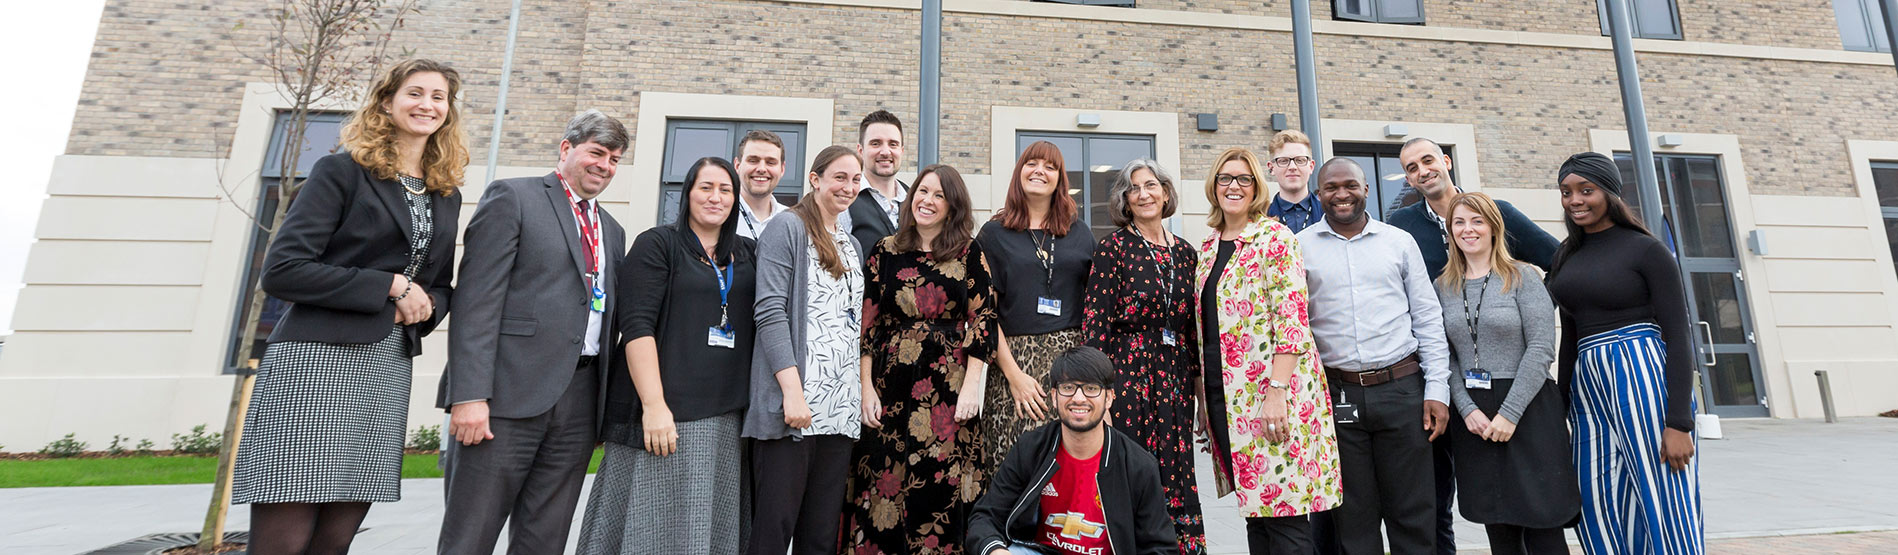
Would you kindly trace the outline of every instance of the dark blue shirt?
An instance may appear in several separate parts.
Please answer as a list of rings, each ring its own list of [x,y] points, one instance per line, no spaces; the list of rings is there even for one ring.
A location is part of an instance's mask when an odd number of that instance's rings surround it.
[[[1302,201],[1295,203],[1288,202],[1275,194],[1273,199],[1268,209],[1267,215],[1276,218],[1294,234],[1299,232],[1322,219],[1322,213],[1317,212],[1316,195],[1308,194]]]
[[[1425,213],[1429,209],[1427,201],[1421,201],[1388,214],[1386,222],[1409,233],[1417,243],[1432,280],[1441,275],[1448,259],[1448,245],[1444,228],[1438,224],[1432,214]],[[1510,254],[1516,259],[1533,264],[1546,272],[1549,268],[1560,242],[1506,201],[1496,200],[1507,233],[1506,242]]]

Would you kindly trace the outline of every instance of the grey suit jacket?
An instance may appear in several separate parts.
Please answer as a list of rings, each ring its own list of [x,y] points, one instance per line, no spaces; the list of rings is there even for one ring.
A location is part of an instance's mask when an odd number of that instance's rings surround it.
[[[493,418],[526,418],[550,411],[571,382],[583,345],[590,294],[583,274],[587,266],[576,220],[562,184],[552,172],[546,176],[498,180],[488,186],[466,231],[457,289],[468,293],[454,298],[454,322],[449,327],[448,363],[439,389],[438,407],[445,409],[457,403],[486,399]],[[624,229],[604,210],[599,210],[605,261],[601,284],[607,291],[607,303],[599,337],[600,352],[593,371],[603,376],[615,350],[614,276],[626,253]]]

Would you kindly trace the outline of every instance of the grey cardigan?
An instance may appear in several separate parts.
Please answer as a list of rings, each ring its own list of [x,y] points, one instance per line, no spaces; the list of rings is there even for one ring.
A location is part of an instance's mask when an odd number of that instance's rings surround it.
[[[810,244],[803,220],[794,214],[770,218],[757,238],[756,264],[757,268],[754,314],[757,335],[753,350],[749,405],[744,415],[741,437],[764,440],[801,437],[801,433],[784,423],[783,393],[777,381],[776,372],[789,367],[797,367],[801,384],[809,351],[805,347],[805,323],[807,309],[806,282],[809,270],[807,251]],[[851,245],[862,252],[853,236]]]
[[[1529,264],[1518,262],[1517,269],[1522,274],[1515,288],[1505,294],[1501,277],[1492,271],[1488,280],[1465,281],[1465,291],[1452,291],[1440,285],[1438,289],[1446,334],[1451,347],[1451,396],[1459,415],[1466,416],[1477,408],[1465,385],[1464,370],[1476,367],[1479,346],[1482,368],[1490,372],[1493,380],[1513,380],[1497,415],[1519,424],[1524,411],[1549,378],[1549,369],[1555,358],[1556,320],[1555,307],[1536,269]],[[1479,285],[1482,289],[1478,340],[1472,344],[1464,303],[1465,294],[1469,295],[1470,309],[1476,308]]]

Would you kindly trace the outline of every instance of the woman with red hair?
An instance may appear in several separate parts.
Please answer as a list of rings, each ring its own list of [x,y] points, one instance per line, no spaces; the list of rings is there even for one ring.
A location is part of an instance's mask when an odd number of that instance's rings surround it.
[[[1071,185],[1063,155],[1054,144],[1039,140],[1023,150],[1013,170],[1002,210],[983,226],[976,240],[990,262],[997,296],[1001,335],[993,371],[1002,379],[988,379],[981,427],[986,468],[997,468],[1018,436],[1050,420],[1052,410],[1045,396],[1045,380],[1055,355],[1081,344],[1082,307],[1095,241],[1068,192]]]

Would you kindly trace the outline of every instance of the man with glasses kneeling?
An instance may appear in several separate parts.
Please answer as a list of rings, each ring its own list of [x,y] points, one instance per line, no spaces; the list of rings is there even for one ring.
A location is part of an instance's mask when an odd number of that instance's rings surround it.
[[[971,553],[993,555],[1071,553],[1089,555],[1122,554],[1156,555],[1177,552],[1177,538],[1166,508],[1156,459],[1129,437],[1103,423],[1115,397],[1111,387],[1116,373],[1108,356],[1093,347],[1075,347],[1061,354],[1052,364],[1049,380],[1059,420],[1021,435],[994,476],[985,495],[977,502],[969,521],[966,546]]]

